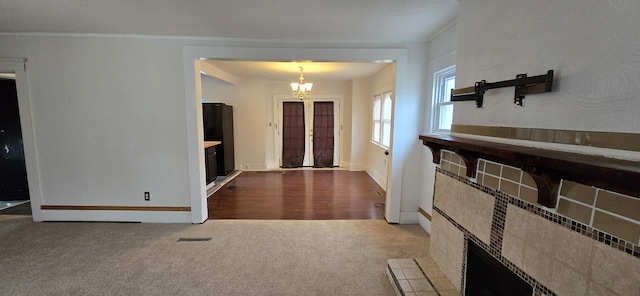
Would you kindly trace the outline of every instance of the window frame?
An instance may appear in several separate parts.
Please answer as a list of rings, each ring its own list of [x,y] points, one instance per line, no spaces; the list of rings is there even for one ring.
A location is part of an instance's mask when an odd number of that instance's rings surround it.
[[[373,96],[372,113],[371,142],[386,149],[390,148],[392,131],[391,129],[391,125],[393,113],[393,91],[385,91],[376,94]],[[385,110],[385,102],[388,98],[389,102],[388,106],[389,110]],[[385,125],[389,125],[388,136],[385,132]],[[379,104],[379,110],[376,110],[376,105]],[[385,138],[387,135],[388,143],[386,143]],[[387,112],[388,118],[384,117]]]
[[[371,141],[376,144],[380,145],[379,144],[381,140],[382,118],[382,93],[374,95],[372,107],[372,124]]]
[[[455,79],[456,73],[456,64],[442,69],[434,73],[432,101],[433,103],[431,112],[432,116],[431,127],[432,125],[431,131],[434,133],[451,133],[451,127],[447,128],[441,128],[440,123],[442,116],[441,111],[443,106],[450,106],[453,108],[454,104],[450,100],[450,94],[449,96],[450,89],[446,88],[446,81],[452,77]],[[453,111],[451,115],[453,118]]]

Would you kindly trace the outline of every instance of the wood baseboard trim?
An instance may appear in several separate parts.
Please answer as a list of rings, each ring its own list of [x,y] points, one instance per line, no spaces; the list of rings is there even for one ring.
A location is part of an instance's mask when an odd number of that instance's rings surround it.
[[[432,221],[432,219],[431,215],[428,214],[425,210],[420,207],[419,206],[419,211],[428,221]]]
[[[182,211],[191,212],[191,207],[168,207],[146,206],[82,206],[60,205],[42,205],[41,208],[43,210],[76,210],[99,211]]]

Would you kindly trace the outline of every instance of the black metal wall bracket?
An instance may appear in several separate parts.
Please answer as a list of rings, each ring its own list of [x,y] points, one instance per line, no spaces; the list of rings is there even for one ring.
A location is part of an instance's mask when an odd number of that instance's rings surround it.
[[[498,82],[489,83],[484,80],[475,83],[475,86],[452,90],[450,100],[454,102],[459,101],[476,101],[476,108],[481,108],[483,104],[484,93],[490,89],[515,86],[514,99],[514,103],[522,107],[524,99],[527,94],[535,94],[549,92],[552,90],[553,77],[554,70],[548,70],[547,74],[529,77],[525,74],[518,74],[515,79]]]

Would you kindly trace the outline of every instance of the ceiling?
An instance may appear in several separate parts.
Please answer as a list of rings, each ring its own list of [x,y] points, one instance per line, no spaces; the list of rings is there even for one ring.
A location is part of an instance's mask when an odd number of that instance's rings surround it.
[[[379,72],[391,64],[388,62],[372,62],[368,63],[360,62],[352,62],[348,63],[342,62],[287,62],[243,61],[206,60],[204,62],[216,68],[241,79],[246,78],[260,78],[273,81],[279,81],[298,82],[299,68],[302,67],[304,76],[306,82],[331,82],[346,81],[361,78],[367,78]]]
[[[347,42],[404,42],[424,40],[456,16],[460,0],[182,0],[120,0],[98,1],[76,0],[0,0],[0,32],[90,33],[101,34],[129,34],[212,37],[269,40],[291,40]]]
[[[449,23],[457,16],[459,0],[183,0],[120,0],[98,1],[76,0],[0,0],[0,32],[5,33],[104,34],[120,34],[178,36],[240,41],[317,43],[360,44],[381,44],[385,46],[410,42],[423,41]],[[231,62],[220,62],[216,66],[240,78],[249,76],[277,80],[294,80],[301,63]],[[371,63],[326,63],[322,65],[303,64],[305,77],[321,80],[345,80],[370,76],[381,70],[386,65]]]

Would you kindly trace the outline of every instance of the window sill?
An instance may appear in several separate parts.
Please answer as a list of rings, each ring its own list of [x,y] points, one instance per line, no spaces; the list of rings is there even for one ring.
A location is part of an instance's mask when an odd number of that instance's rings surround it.
[[[370,141],[370,143],[374,145],[375,146],[376,146],[381,149],[388,150],[389,150],[389,147],[386,147],[380,144],[373,141]]]

